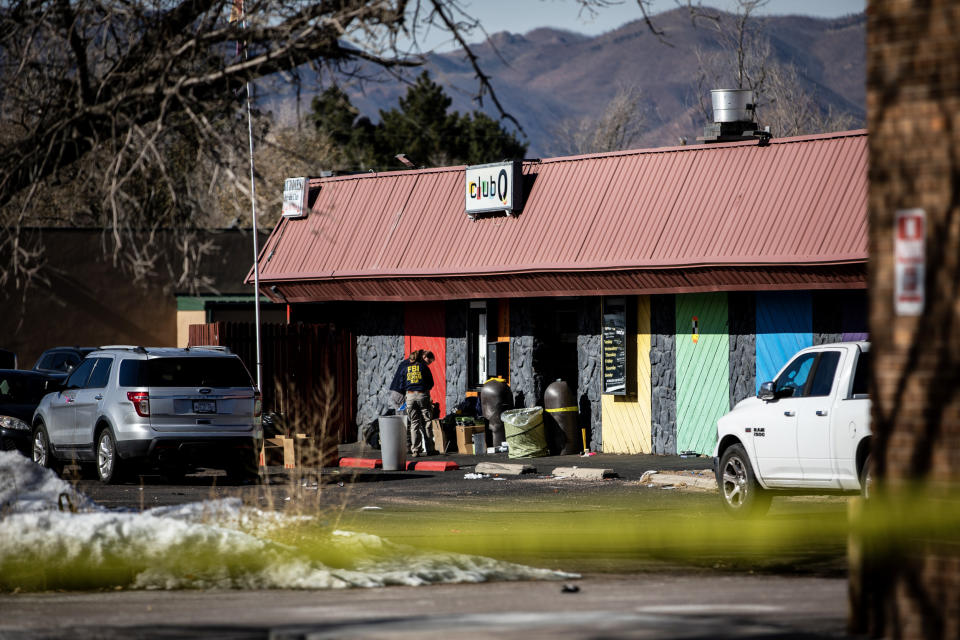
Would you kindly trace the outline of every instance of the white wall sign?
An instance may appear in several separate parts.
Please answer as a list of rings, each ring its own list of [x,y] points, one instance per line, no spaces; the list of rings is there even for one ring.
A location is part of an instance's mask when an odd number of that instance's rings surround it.
[[[522,177],[520,160],[511,162],[472,166],[466,168],[465,191],[465,211],[471,217],[477,213],[499,211],[504,211],[510,214],[520,209]]]
[[[304,217],[307,213],[308,203],[308,180],[305,176],[295,178],[287,178],[284,183],[282,213],[283,217],[294,218]]]
[[[909,209],[896,211],[895,224],[894,265],[895,269],[895,311],[898,316],[914,316],[922,314],[925,302],[925,211],[921,209]]]

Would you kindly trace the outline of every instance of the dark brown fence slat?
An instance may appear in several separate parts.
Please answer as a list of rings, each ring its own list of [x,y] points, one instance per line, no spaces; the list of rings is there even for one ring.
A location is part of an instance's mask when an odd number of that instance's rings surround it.
[[[265,324],[261,325],[261,358],[263,385],[261,390],[264,410],[286,414],[297,413],[308,425],[321,423],[342,443],[355,441],[357,436],[355,404],[356,373],[354,336],[351,332],[326,324]],[[256,378],[256,331],[253,323],[219,322],[189,327],[189,346],[216,345],[228,347],[242,359],[252,377]],[[331,399],[324,396],[328,381],[332,377]]]

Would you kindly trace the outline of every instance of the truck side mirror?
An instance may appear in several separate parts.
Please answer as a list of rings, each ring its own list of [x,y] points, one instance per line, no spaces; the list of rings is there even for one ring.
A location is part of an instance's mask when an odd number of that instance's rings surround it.
[[[767,382],[763,382],[757,395],[758,398],[765,401],[771,401],[776,399],[776,395],[774,386],[774,382],[771,381]]]

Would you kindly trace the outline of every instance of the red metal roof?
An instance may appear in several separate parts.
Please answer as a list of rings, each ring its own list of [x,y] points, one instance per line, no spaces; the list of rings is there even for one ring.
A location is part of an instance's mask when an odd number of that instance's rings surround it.
[[[281,220],[265,245],[260,260],[261,286],[277,285],[288,301],[351,299],[457,298],[787,288],[864,287],[867,250],[867,134],[864,130],[778,139],[763,147],[751,142],[661,148],[523,162],[526,198],[519,216],[470,219],[464,213],[464,167],[334,177],[310,181],[321,188],[308,218]]]

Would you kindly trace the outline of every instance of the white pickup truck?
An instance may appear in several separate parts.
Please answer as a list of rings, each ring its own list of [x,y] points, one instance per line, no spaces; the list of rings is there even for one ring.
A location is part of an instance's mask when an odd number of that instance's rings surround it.
[[[769,508],[771,498],[777,491],[796,493],[868,492],[870,485],[870,401],[867,393],[871,364],[868,342],[845,342],[820,345],[798,351],[771,382],[763,382],[756,397],[744,399],[718,421],[718,443],[714,453],[714,467],[722,502],[727,511],[735,515],[762,514]]]

